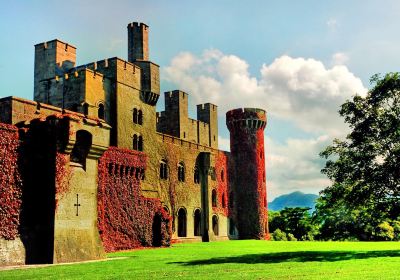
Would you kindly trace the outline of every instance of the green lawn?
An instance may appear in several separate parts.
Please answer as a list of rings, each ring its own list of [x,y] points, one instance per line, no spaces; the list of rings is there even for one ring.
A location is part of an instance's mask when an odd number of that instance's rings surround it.
[[[247,241],[232,241],[205,243],[179,244],[175,245],[171,248],[151,249],[123,252],[109,254],[109,258],[126,257],[102,262],[98,262],[4,271],[0,271],[0,279],[161,279],[181,278],[190,279],[354,279],[400,279],[400,242],[278,242],[249,240]]]

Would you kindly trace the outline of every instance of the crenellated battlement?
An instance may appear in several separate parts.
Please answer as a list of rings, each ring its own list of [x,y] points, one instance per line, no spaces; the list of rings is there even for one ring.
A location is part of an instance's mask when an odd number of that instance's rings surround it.
[[[258,108],[240,108],[231,110],[226,113],[226,123],[229,130],[231,131],[235,129],[263,130],[265,129],[267,122],[267,116],[266,111]]]
[[[61,48],[65,50],[66,51],[76,51],[76,47],[68,43],[62,41],[58,39],[54,39],[52,40],[36,44],[35,45],[35,50],[48,50],[57,48]]]
[[[129,23],[127,27],[130,28],[135,28],[148,29],[148,25],[144,24],[146,23],[136,22],[133,22]]]

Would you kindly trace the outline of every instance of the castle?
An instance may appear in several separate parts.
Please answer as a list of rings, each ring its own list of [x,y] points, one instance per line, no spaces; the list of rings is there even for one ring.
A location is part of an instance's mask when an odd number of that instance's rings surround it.
[[[157,112],[155,106],[160,96],[159,66],[149,60],[148,34],[149,26],[136,22],[128,24],[128,61],[115,57],[76,67],[76,47],[56,39],[35,45],[34,84],[34,101],[13,97],[0,98],[0,265],[43,263],[57,263],[104,258],[105,252],[147,246],[167,246],[172,241],[210,241],[224,239],[268,238],[266,183],[264,151],[264,129],[266,125],[266,111],[254,108],[236,109],[226,112],[226,123],[230,133],[231,152],[218,150],[217,106],[209,103],[197,105],[197,120],[188,117],[188,94],[178,90],[165,92],[165,111]]]

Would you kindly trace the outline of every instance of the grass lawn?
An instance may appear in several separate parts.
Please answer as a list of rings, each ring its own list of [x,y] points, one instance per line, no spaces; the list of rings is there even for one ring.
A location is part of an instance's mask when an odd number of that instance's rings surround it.
[[[247,241],[232,241],[205,243],[177,244],[171,248],[151,249],[114,253],[107,255],[110,259],[118,257],[126,257],[103,262],[98,262],[52,266],[48,267],[0,271],[0,279],[163,279],[179,278],[192,279],[356,279],[400,279],[400,242],[279,242],[246,240]]]

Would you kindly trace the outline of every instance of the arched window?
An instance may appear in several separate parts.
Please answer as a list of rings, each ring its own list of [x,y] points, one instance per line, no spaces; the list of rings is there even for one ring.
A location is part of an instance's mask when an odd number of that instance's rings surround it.
[[[137,125],[138,121],[138,111],[135,107],[133,110],[133,123],[136,123]]]
[[[92,134],[85,130],[78,130],[76,134],[76,141],[71,153],[70,160],[72,162],[74,162],[79,164],[84,168],[82,169],[86,169],[86,159],[88,155],[90,149],[92,145]]]
[[[199,184],[200,182],[200,178],[199,169],[197,165],[194,167],[194,183]]]
[[[168,172],[167,161],[163,159],[163,160],[160,161],[160,169],[159,171],[160,175],[160,179],[168,179]]]
[[[222,196],[222,208],[226,208],[226,200],[225,193],[223,193]]]
[[[201,236],[201,213],[200,209],[196,209],[194,212],[194,236]]]
[[[180,162],[178,165],[178,179],[180,182],[184,182],[185,180],[185,168],[183,162]]]
[[[221,172],[221,176],[220,174],[221,180],[223,183],[225,180],[224,171],[222,168]]]
[[[212,192],[212,207],[217,207],[217,193],[215,189],[213,189]]]
[[[143,115],[142,110],[138,110],[138,124],[141,125],[143,124]]]
[[[218,236],[219,234],[218,218],[216,215],[213,215],[212,220],[212,228],[215,236]]]
[[[138,151],[143,151],[143,140],[142,136],[139,136],[138,139]]]
[[[104,104],[100,103],[98,107],[98,117],[99,119],[103,119],[104,121],[105,117],[105,109]]]
[[[133,146],[133,150],[142,151],[143,151],[143,137],[141,136],[136,135],[138,134],[134,134],[133,137],[132,141],[133,143],[132,148]]]
[[[133,136],[133,150],[138,150],[138,137],[135,133]]]
[[[185,237],[187,236],[186,229],[187,222],[186,215],[186,211],[184,208],[180,208],[178,211],[178,237]]]

